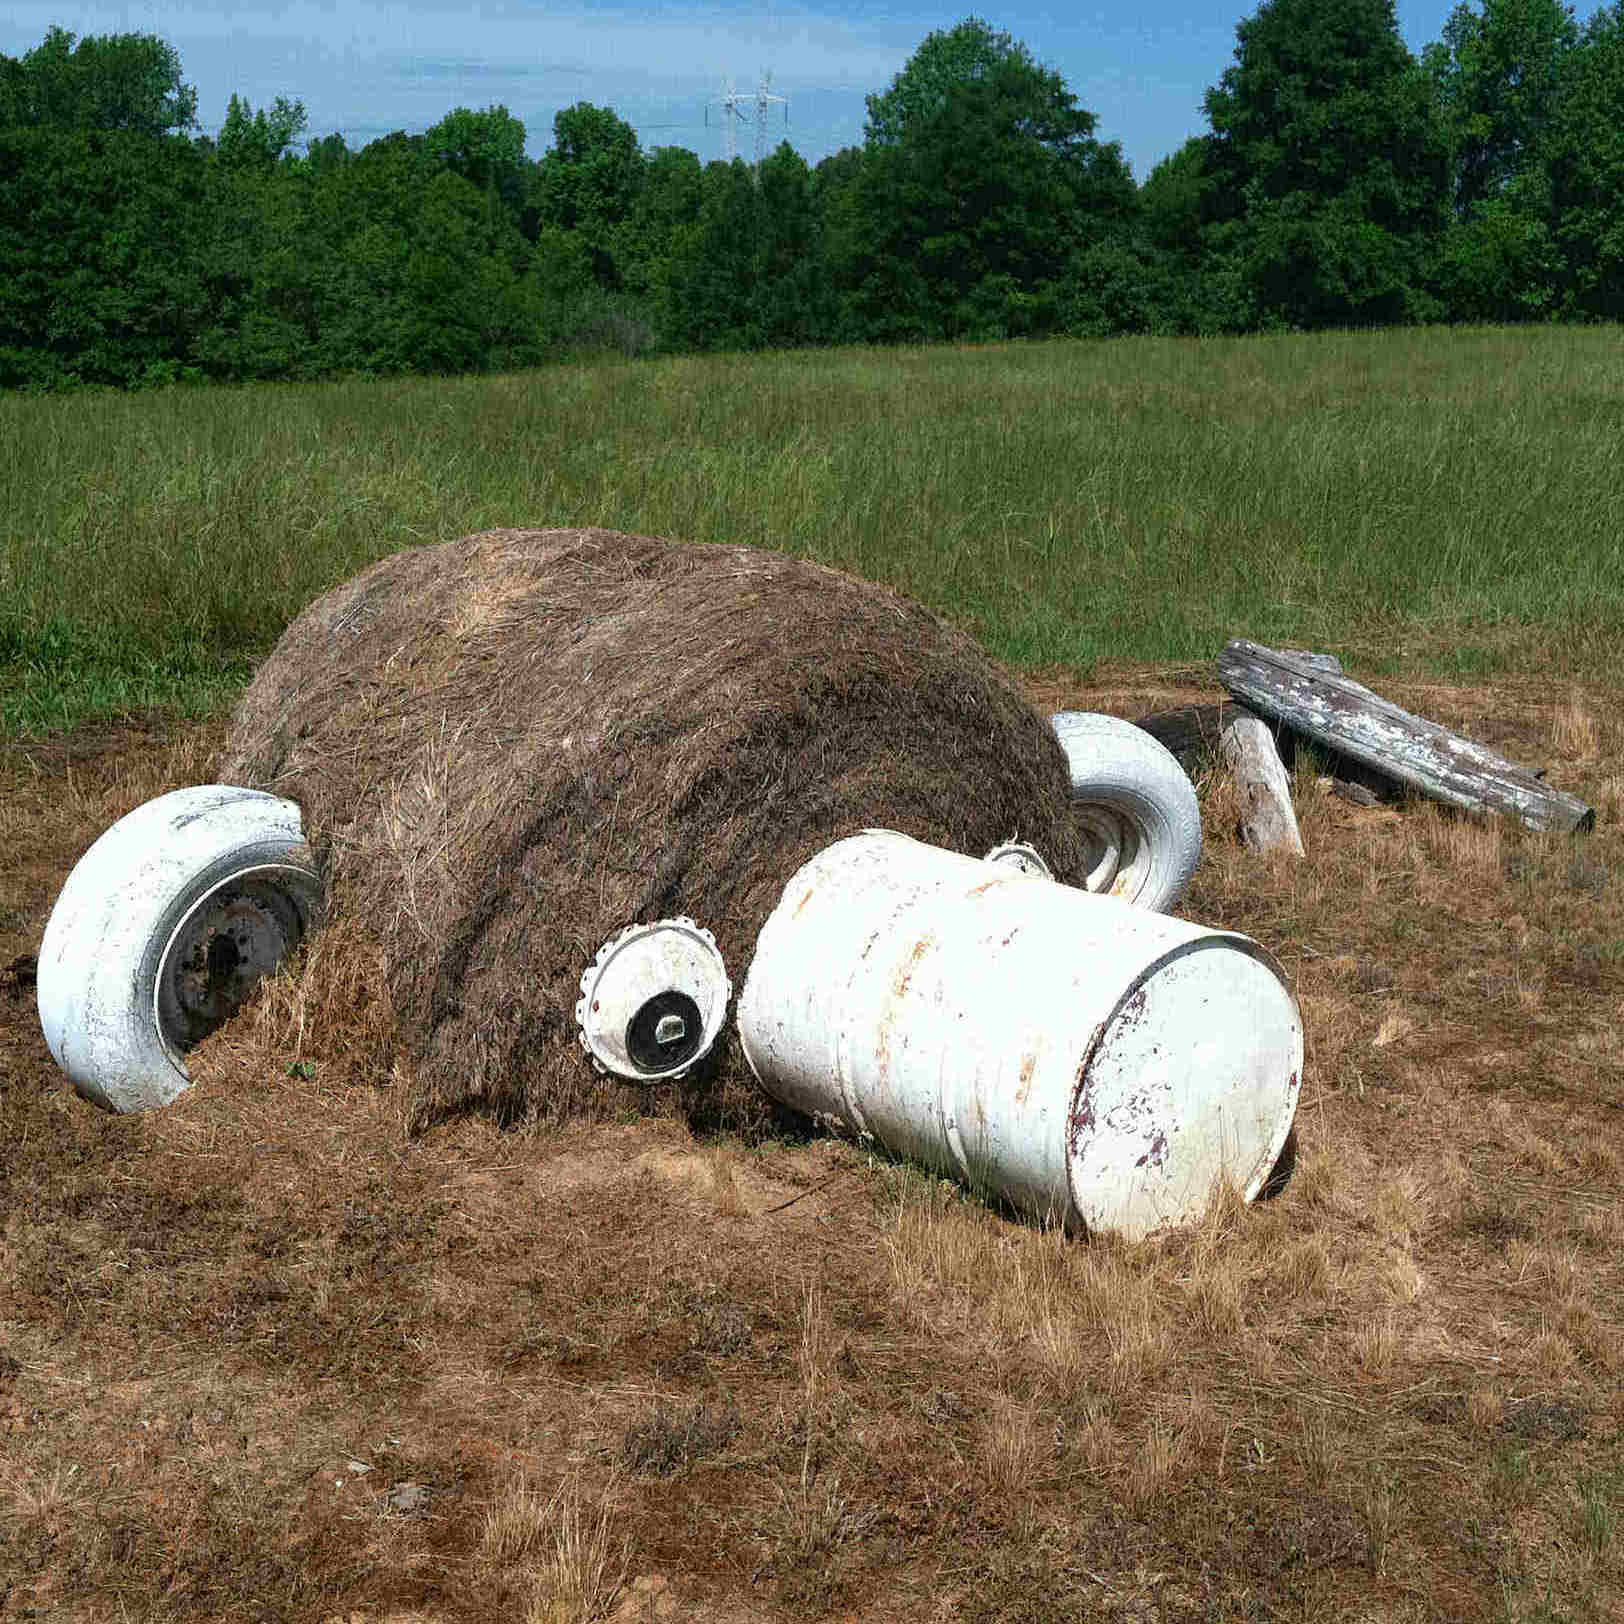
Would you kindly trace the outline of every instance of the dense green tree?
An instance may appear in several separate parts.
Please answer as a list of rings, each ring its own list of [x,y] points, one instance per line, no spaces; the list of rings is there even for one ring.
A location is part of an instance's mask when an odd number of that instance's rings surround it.
[[[836,305],[822,259],[822,220],[816,179],[802,157],[786,141],[754,171],[741,160],[710,165],[704,172],[701,204],[692,224],[676,229],[663,289],[663,328],[669,340],[680,347],[698,349],[792,347],[826,340],[834,328]]]
[[[478,112],[459,107],[424,133],[424,151],[431,162],[441,164],[473,185],[478,190],[496,197],[502,206],[516,212],[521,205],[526,171],[525,153],[526,127],[503,106],[498,103]]]
[[[1159,246],[1174,251],[1194,243],[1207,211],[1206,199],[1212,183],[1206,161],[1207,136],[1192,137],[1173,153],[1159,162],[1139,190],[1141,217],[1148,237]]]
[[[1094,140],[1095,117],[1080,106],[1059,75],[1036,64],[1024,47],[973,18],[946,34],[932,34],[882,97],[870,100],[870,138],[862,167],[844,197],[830,245],[848,296],[848,324],[861,337],[887,339],[1032,333],[1053,330],[1068,268],[1085,243],[1122,227],[1132,213],[1135,188],[1118,146]]]
[[[1554,230],[1564,257],[1560,295],[1564,314],[1624,321],[1624,0],[1591,16],[1575,50],[1569,55],[1547,145]]]
[[[233,168],[274,164],[287,154],[309,123],[303,103],[277,95],[271,108],[254,111],[248,101],[233,93],[229,100],[226,119],[215,141],[215,148],[221,163]]]
[[[578,235],[554,226],[542,226],[532,249],[527,278],[540,315],[539,339],[549,346],[568,347],[601,307],[594,302],[597,289],[590,252]]]
[[[712,162],[703,171],[700,204],[695,219],[675,231],[662,286],[662,330],[677,348],[692,350],[745,349],[760,345],[751,320],[755,277],[753,237],[759,226],[759,197],[750,166],[737,157],[730,163]]]
[[[900,145],[908,131],[936,115],[958,87],[982,78],[997,68],[1012,63],[1040,72],[1028,49],[1006,32],[994,29],[986,20],[972,15],[951,29],[930,32],[884,92],[866,97],[865,145],[869,150]]]
[[[356,156],[348,146],[341,134],[335,133],[309,141],[302,162],[313,172],[319,173],[327,170],[344,166]]]
[[[42,43],[18,60],[0,59],[0,125],[61,130],[120,131],[136,135],[157,136],[191,129],[195,123],[196,90],[182,82],[178,52],[158,37],[139,33],[80,38],[59,27],[51,27]]]
[[[312,233],[310,221],[311,174],[296,163],[275,164],[263,148],[246,160],[215,162],[209,177],[208,205],[199,250],[201,274],[208,292],[209,320],[196,341],[195,362],[207,377],[223,379],[294,378],[317,375],[321,369],[316,301],[311,291],[334,247]]]
[[[327,243],[307,284],[285,283],[282,298],[290,312],[301,298],[310,305],[303,319],[315,333],[324,371],[397,372],[450,372],[523,364],[540,358],[540,323],[535,284],[527,277],[532,252],[509,217],[492,211],[480,188],[444,166],[424,138],[398,133],[369,144],[354,161],[318,176],[310,194],[307,237]]]
[[[174,379],[189,369],[196,335],[207,318],[207,295],[199,272],[197,248],[205,227],[206,157],[192,142],[177,136],[161,138],[115,131],[12,128],[0,134],[0,283],[0,386],[52,387],[77,383],[129,385]]]
[[[1547,176],[1519,177],[1499,196],[1481,200],[1468,215],[1449,220],[1435,246],[1433,277],[1439,299],[1450,320],[1465,322],[1516,322],[1554,314],[1563,275],[1563,257],[1551,223],[1552,203]]]
[[[1555,117],[1565,61],[1577,43],[1579,32],[1571,8],[1556,0],[1481,0],[1481,9],[1458,3],[1446,21],[1441,41],[1427,48],[1423,60],[1439,88],[1441,108],[1454,146],[1454,206],[1462,217],[1504,194],[1514,183],[1532,181],[1543,168],[1542,145]]]
[[[1429,243],[1441,227],[1449,182],[1448,145],[1432,79],[1421,72],[1399,35],[1392,0],[1268,0],[1238,27],[1235,60],[1204,100],[1213,133],[1202,154],[1209,186],[1207,246],[1252,301],[1251,319],[1309,327],[1397,321],[1430,312],[1422,286]]]
[[[489,190],[451,169],[426,139],[397,133],[350,155],[329,151],[323,159],[241,168],[217,165],[205,267],[216,316],[198,343],[199,363],[210,375],[224,377],[303,377],[337,373],[457,372],[535,363],[545,353],[544,289],[532,274],[533,251]]]
[[[409,345],[413,327],[404,292],[418,199],[435,169],[419,138],[395,132],[372,142],[341,164],[306,167],[302,185],[277,188],[278,211],[257,255],[256,316],[243,331],[248,347],[280,331],[303,331],[313,373],[410,371]]]
[[[822,234],[822,258],[825,280],[838,298],[832,317],[831,336],[840,341],[862,340],[868,336],[858,314],[857,286],[876,236],[868,212],[869,190],[863,182],[869,161],[865,148],[847,147],[821,160],[813,172]]]
[[[669,145],[649,151],[629,216],[614,234],[617,273],[624,288],[635,296],[652,295],[667,283],[671,251],[679,234],[699,217],[705,194],[704,169],[695,153]]]
[[[1204,332],[1417,319],[1624,318],[1624,0],[1577,27],[1563,0],[1468,0],[1418,65],[1397,36],[1391,0],[1266,0],[1238,27],[1235,61],[1206,99],[1211,131],[1183,144],[1137,190],[1117,145],[1097,140],[1094,117],[1022,44],[976,17],[929,36],[885,91],[870,98],[866,142],[809,167],[786,142],[762,162],[705,165],[681,148],[641,152],[635,131],[610,110],[580,103],[555,118],[553,147],[538,164],[525,159],[525,127],[503,107],[455,108],[420,137],[398,132],[353,153],[336,134],[295,155],[305,108],[286,96],[259,110],[234,95],[216,139],[185,139],[197,105],[172,48],[146,34],[81,40],[61,29],[0,67],[0,386],[134,385],[197,376],[233,379],[480,370],[592,350],[707,349],[1053,333]]]
[[[785,141],[761,163],[757,176],[760,224],[753,246],[752,270],[754,278],[753,321],[761,343],[775,348],[826,342],[835,324],[837,303],[825,269],[822,216],[817,178],[799,153]]]
[[[636,207],[644,179],[644,163],[635,130],[609,109],[581,102],[554,115],[554,145],[537,166],[531,186],[530,201],[536,226],[549,225],[579,233],[593,256],[595,274],[601,286],[610,289],[623,285],[619,261],[626,254],[620,233]]]
[[[1481,0],[1480,10],[1461,3],[1449,14],[1441,41],[1427,48],[1423,60],[1436,85],[1453,152],[1452,217],[1437,249],[1437,286],[1454,319],[1508,321],[1543,314],[1555,308],[1562,258],[1554,233],[1548,144],[1556,117],[1565,66],[1579,38],[1572,11],[1559,0]]]
[[[813,172],[821,197],[827,199],[854,183],[861,170],[864,158],[864,149],[857,147],[846,147],[820,160]]]
[[[1133,262],[1114,261],[1118,275],[1128,280],[1123,299],[1124,309],[1144,312],[1148,330],[1206,334],[1240,330],[1251,318],[1253,303],[1233,259],[1213,253],[1203,228],[1212,211],[1213,175],[1209,159],[1210,136],[1195,136],[1155,166],[1139,192],[1138,245]]]

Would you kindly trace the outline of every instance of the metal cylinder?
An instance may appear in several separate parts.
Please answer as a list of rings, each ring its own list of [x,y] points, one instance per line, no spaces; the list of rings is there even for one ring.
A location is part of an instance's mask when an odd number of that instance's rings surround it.
[[[1266,1182],[1290,1131],[1300,1089],[1303,1037],[1299,1011],[1278,964],[1254,941],[873,829],[830,845],[796,873],[764,926],[737,1010],[745,1056],[765,1090],[808,1115],[831,1117],[894,1152],[940,1168],[1042,1220],[1134,1238],[1197,1218],[1226,1182],[1250,1202]]]

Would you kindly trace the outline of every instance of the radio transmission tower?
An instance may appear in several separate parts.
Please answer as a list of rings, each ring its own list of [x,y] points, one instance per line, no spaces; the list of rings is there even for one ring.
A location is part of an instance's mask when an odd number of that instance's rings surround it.
[[[724,76],[722,94],[707,104],[706,119],[708,125],[709,106],[719,105],[725,133],[724,142],[726,160],[730,165],[736,156],[736,134],[735,121],[740,115],[741,104],[747,99],[734,91],[732,79]]]
[[[765,152],[766,136],[769,106],[773,104],[784,105],[786,128],[788,121],[788,103],[786,98],[770,93],[771,71],[764,71],[755,94],[755,137],[754,168],[758,171]]]
[[[707,124],[709,105],[719,106],[725,131],[724,142],[726,159],[730,164],[737,155],[737,121],[741,119],[755,122],[755,134],[753,167],[758,170],[765,152],[766,134],[770,107],[775,104],[784,105],[786,127],[788,119],[788,99],[770,92],[771,73],[764,71],[754,93],[735,91],[731,78],[724,78],[722,94],[707,105]]]

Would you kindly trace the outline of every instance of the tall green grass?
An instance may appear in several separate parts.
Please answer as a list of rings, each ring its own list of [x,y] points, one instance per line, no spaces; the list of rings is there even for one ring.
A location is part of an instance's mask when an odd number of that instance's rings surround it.
[[[599,363],[502,377],[0,398],[0,725],[15,734],[154,702],[204,710],[225,700],[306,601],[385,552],[499,525],[593,525],[786,549],[898,585],[968,626],[997,655],[1017,665],[1087,668],[1103,656],[1207,660],[1231,635],[1339,649],[1371,669],[1579,668],[1606,653],[1624,623],[1624,337],[1617,328],[1392,332],[1221,340],[1130,340]]]

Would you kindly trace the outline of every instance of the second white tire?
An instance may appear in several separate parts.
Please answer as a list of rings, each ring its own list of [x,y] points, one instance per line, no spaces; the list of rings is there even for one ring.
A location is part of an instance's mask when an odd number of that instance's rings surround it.
[[[1081,888],[1118,897],[1155,911],[1168,912],[1183,894],[1200,861],[1202,838],[1200,812],[1194,786],[1172,753],[1148,732],[1121,718],[1100,713],[1060,712],[1050,720],[1068,760],[1073,804],[1093,839],[1093,862]]]

